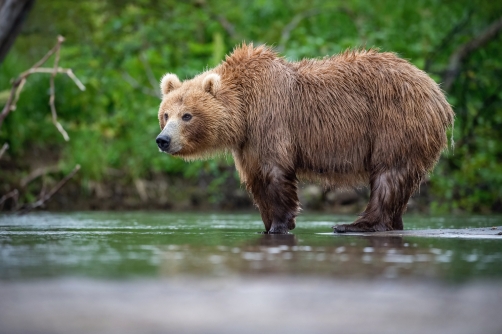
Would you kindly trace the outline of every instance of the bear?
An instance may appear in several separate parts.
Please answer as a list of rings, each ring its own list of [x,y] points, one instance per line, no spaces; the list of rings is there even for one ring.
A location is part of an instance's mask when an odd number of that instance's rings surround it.
[[[231,153],[240,178],[259,209],[266,233],[284,234],[295,228],[300,206],[297,192],[299,179],[320,183],[326,187],[353,187],[369,185],[370,197],[366,208],[353,223],[333,226],[336,233],[403,230],[402,217],[410,197],[418,188],[422,180],[433,168],[448,143],[446,130],[453,125],[454,113],[439,85],[423,71],[391,52],[381,52],[376,49],[350,49],[340,54],[319,59],[304,59],[300,61],[288,61],[266,45],[256,46],[244,43],[235,48],[219,65],[183,82],[174,74],[168,73],[161,80],[162,99],[158,114],[161,131],[156,140],[159,151],[189,160],[207,158],[219,153]]]

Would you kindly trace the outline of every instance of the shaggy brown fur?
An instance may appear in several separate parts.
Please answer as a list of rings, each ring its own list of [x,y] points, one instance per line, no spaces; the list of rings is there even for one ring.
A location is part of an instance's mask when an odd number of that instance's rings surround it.
[[[295,218],[299,212],[297,189],[298,177],[321,182],[327,186],[355,186],[369,183],[371,190],[369,204],[360,217],[352,224],[335,226],[335,232],[403,230],[402,215],[409,199],[424,177],[433,167],[447,144],[446,129],[453,124],[454,114],[437,84],[425,73],[392,53],[380,53],[375,50],[347,51],[339,55],[318,60],[287,61],[265,46],[241,45],[219,66],[182,83],[173,75],[167,75],[161,84],[164,95],[159,112],[159,117],[163,138],[177,137],[174,149],[161,150],[189,159],[200,158],[222,150],[230,150],[243,183],[252,195],[260,211],[267,233],[285,233],[295,227]],[[184,123],[179,118],[188,113],[193,117]]]

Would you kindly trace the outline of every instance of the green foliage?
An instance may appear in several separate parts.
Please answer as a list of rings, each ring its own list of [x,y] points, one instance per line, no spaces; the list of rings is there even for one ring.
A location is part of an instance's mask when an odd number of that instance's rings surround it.
[[[206,68],[216,65],[237,44],[243,41],[274,45],[290,60],[306,57],[319,57],[340,52],[349,47],[378,47],[382,50],[395,51],[429,73],[440,82],[451,56],[460,46],[475,37],[502,14],[502,3],[494,1],[387,0],[383,1],[326,1],[306,0],[286,2],[277,0],[237,1],[214,1],[206,0],[178,1],[136,0],[132,1],[104,0],[72,1],[38,1],[14,47],[0,68],[0,100],[9,88],[9,81],[38,60],[54,43],[58,34],[67,37],[61,52],[61,66],[71,68],[86,86],[86,92],[80,92],[68,77],[59,76],[56,81],[56,104],[60,121],[72,138],[67,144],[51,123],[49,104],[49,75],[39,74],[31,76],[22,94],[16,111],[9,115],[0,132],[0,142],[9,142],[13,159],[21,159],[35,148],[50,149],[60,153],[59,163],[67,170],[80,163],[82,180],[101,180],[107,177],[107,169],[121,170],[125,175],[123,182],[128,183],[137,178],[149,178],[152,173],[165,173],[189,179],[199,178],[200,173],[211,175],[213,181],[207,189],[216,203],[226,180],[233,177],[225,166],[233,164],[228,158],[188,163],[158,153],[154,139],[157,134],[158,80],[165,72],[175,72],[181,78],[190,78]],[[454,136],[457,142],[455,149],[443,157],[430,182],[436,202],[433,207],[439,211],[458,209],[471,211],[502,210],[502,130],[502,75],[501,40],[500,36],[473,52],[462,65],[459,75],[448,95],[457,115]]]

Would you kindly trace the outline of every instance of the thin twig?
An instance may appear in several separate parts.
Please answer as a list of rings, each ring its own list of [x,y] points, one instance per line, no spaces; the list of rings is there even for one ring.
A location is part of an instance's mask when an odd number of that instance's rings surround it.
[[[59,73],[66,73],[70,79],[72,79],[77,86],[81,91],[85,91],[85,87],[82,83],[75,75],[72,70],[73,69],[66,69],[58,68]]]
[[[283,29],[281,33],[281,37],[277,47],[277,52],[283,52],[290,37],[292,31],[300,24],[302,20],[325,13],[332,11],[339,11],[346,14],[353,20],[359,35],[363,38],[361,31],[362,30],[361,25],[357,17],[353,11],[343,6],[338,5],[336,6],[329,6],[322,8],[315,8],[301,12],[295,15],[292,19]]]
[[[58,73],[69,75],[67,76],[71,79],[72,79],[77,86],[80,90],[85,91],[85,87],[82,83],[75,75],[72,70],[72,69],[57,67],[56,69],[52,68],[42,68],[30,69],[22,73],[20,76],[26,75],[26,76],[30,75],[34,73],[51,73],[51,74],[55,71]]]
[[[230,37],[230,38],[234,39],[234,40],[238,38],[237,34],[236,33],[235,26],[231,23],[228,21],[226,17],[220,14],[216,15],[214,15],[216,19],[224,29]]]
[[[42,178],[42,186],[40,192],[38,196],[38,198],[43,198],[45,196],[47,188],[46,179],[44,178],[46,177]]]
[[[14,98],[10,108],[11,111],[15,110],[17,105],[18,99],[19,101],[20,94],[26,82],[26,78],[23,78],[19,83],[15,91]],[[1,123],[0,121],[0,125],[1,127]]]
[[[80,80],[76,77],[71,69],[62,68],[57,66],[59,61],[59,49],[64,38],[59,35],[57,43],[44,57],[29,69],[20,74],[13,82],[9,97],[0,115],[0,127],[7,116],[11,111],[15,110],[21,92],[28,77],[34,73],[48,73],[52,74],[51,81],[51,97],[49,102],[53,116],[53,122],[66,139],[68,135],[64,136],[65,131],[64,130],[57,120],[57,113],[54,119],[55,109],[54,102],[55,94],[53,78],[56,73],[60,73],[68,75],[69,78],[72,79],[79,89],[83,91],[85,87]],[[44,64],[55,52],[57,56],[53,68],[41,68],[40,66]]]
[[[17,189],[14,189],[0,198],[0,209],[2,209],[4,204],[9,198],[13,198],[14,202],[13,208],[17,207],[18,200],[19,196],[19,193]]]
[[[161,98],[161,96],[159,88],[159,80],[156,79],[155,76],[147,59],[143,52],[141,52],[139,56],[139,58],[142,63],[146,73],[148,79],[151,86],[156,93],[157,97]]]
[[[121,73],[124,80],[128,82],[134,89],[140,90],[143,94],[156,97],[159,97],[159,92],[158,90],[154,90],[147,87],[143,86],[134,78],[128,73],[124,71],[124,72]]]
[[[469,22],[473,12],[472,10],[469,10],[459,22],[453,26],[447,34],[443,38],[437,46],[426,56],[424,68],[425,72],[430,72],[430,71],[434,58],[444,50],[458,33],[459,33],[466,27]]]
[[[19,97],[20,92],[25,83],[27,78],[31,73],[29,73],[30,70],[34,70],[38,68],[42,65],[56,52],[60,49],[61,44],[64,40],[63,36],[58,36],[57,43],[54,47],[27,71],[24,72],[13,82],[10,96],[0,115],[0,126],[7,115],[10,111],[15,110],[16,105]]]
[[[45,194],[37,201],[33,203],[28,204],[24,209],[19,212],[20,215],[25,214],[36,208],[41,206],[47,201],[58,191],[81,169],[80,165],[76,165],[76,167],[67,175],[54,186],[50,191]]]
[[[55,105],[55,83],[54,83],[57,72],[60,56],[60,47],[55,52],[55,58],[53,67],[53,71],[50,80],[50,96],[49,103],[51,111],[53,123],[58,130],[62,135],[65,141],[69,141],[69,137],[67,133],[57,119],[57,113]],[[58,38],[58,44],[65,40],[61,35]]]
[[[455,52],[451,55],[448,66],[443,77],[443,89],[448,92],[459,73],[462,62],[473,52],[487,43],[498,35],[502,30],[502,17],[495,21],[482,32],[471,40],[457,48]]]
[[[241,39],[240,35],[236,32],[235,26],[224,16],[223,15],[218,13],[218,14],[210,7],[206,1],[202,1],[197,3],[197,5],[202,6],[204,11],[204,12],[208,13],[211,20],[219,22],[222,27],[227,33],[231,39],[235,40],[239,40]]]
[[[57,40],[57,44],[41,59],[35,64],[30,68],[34,69],[37,68],[44,64],[50,57],[51,56],[60,49],[61,45],[64,41],[65,40],[63,36],[58,36]]]
[[[282,31],[280,40],[277,47],[277,51],[280,52],[284,51],[286,44],[290,37],[291,32],[298,26],[301,21],[305,19],[322,13],[324,11],[320,9],[312,9],[307,11],[296,14],[290,22],[286,25]]]
[[[23,87],[25,79],[22,79],[18,78],[18,80],[15,80],[12,85],[11,91],[9,95],[9,97],[0,115],[0,128],[2,124],[2,123],[5,118],[11,111],[15,110],[15,107],[17,100],[14,99],[19,96],[18,90],[19,86]]]
[[[34,170],[27,176],[20,181],[20,185],[23,189],[25,187],[34,180],[41,176],[43,176],[50,173],[54,173],[60,171],[60,170],[59,166],[55,165],[56,166],[43,167],[37,168]]]
[[[8,143],[4,143],[4,144],[0,150],[0,158],[2,157],[5,152],[9,147],[9,144]]]

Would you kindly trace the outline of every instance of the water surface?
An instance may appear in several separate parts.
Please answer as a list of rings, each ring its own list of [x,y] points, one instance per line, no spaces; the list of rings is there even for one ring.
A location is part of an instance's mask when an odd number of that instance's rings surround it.
[[[466,282],[474,280],[499,280],[502,276],[502,240],[430,238],[426,237],[375,237],[326,234],[334,223],[350,223],[355,217],[312,214],[303,214],[298,218],[297,227],[291,235],[265,235],[257,233],[264,229],[259,214],[233,214],[146,212],[123,213],[113,212],[87,212],[83,213],[34,213],[23,216],[0,215],[0,279],[5,281],[70,277],[80,277],[96,279],[179,278],[190,277],[194,278],[265,277],[277,276],[377,280],[411,280],[455,282]],[[465,228],[502,226],[502,216],[467,216],[429,217],[406,215],[405,229]]]

